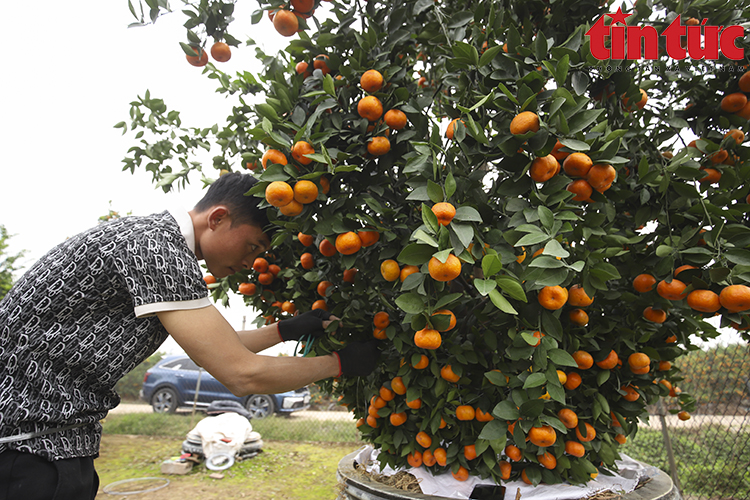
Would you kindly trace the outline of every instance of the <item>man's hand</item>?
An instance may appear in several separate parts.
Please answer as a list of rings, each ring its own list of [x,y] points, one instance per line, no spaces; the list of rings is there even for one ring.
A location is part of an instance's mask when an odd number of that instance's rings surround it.
[[[380,354],[378,347],[378,341],[373,340],[364,343],[356,342],[351,343],[339,351],[333,353],[339,358],[340,371],[339,375],[356,376],[367,376],[374,370],[377,364]]]
[[[279,335],[283,341],[298,340],[306,335],[311,335],[316,338],[323,336],[327,327],[334,321],[340,319],[334,316],[331,316],[328,312],[321,309],[315,309],[277,323]]]

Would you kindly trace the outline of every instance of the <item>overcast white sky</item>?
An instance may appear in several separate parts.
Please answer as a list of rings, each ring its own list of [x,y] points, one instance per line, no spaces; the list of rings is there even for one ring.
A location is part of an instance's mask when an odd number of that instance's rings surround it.
[[[179,12],[160,18],[154,26],[127,28],[133,20],[125,0],[81,0],[74,2],[39,0],[32,4],[11,1],[4,6],[6,44],[0,90],[3,102],[0,123],[0,167],[2,172],[0,198],[0,221],[13,236],[8,253],[28,252],[21,264],[29,266],[60,241],[96,224],[98,217],[107,213],[110,206],[121,213],[141,215],[176,207],[190,208],[201,195],[199,176],[193,177],[193,185],[184,191],[167,195],[153,187],[148,172],[138,170],[135,175],[122,171],[122,160],[134,140],[132,134],[123,136],[113,125],[128,118],[129,102],[149,89],[153,97],[163,98],[170,109],[180,110],[184,126],[208,126],[225,121],[235,100],[215,93],[216,84],[187,63],[178,42],[185,41],[184,15]],[[230,32],[241,41],[251,37],[269,54],[281,49],[290,41],[277,33],[266,16],[257,26],[250,23],[250,15],[258,4],[252,0],[239,0]],[[231,75],[240,70],[259,71],[253,46],[233,50],[232,60],[219,66]],[[235,328],[240,328],[245,315],[249,324],[258,314],[235,299],[230,310],[219,308]],[[173,351],[176,347],[171,340],[163,348]],[[738,337],[731,333],[721,337],[731,341]],[[179,10],[183,3],[175,0],[172,7]]]
[[[183,192],[166,195],[153,187],[148,172],[138,170],[135,175],[122,171],[122,158],[135,142],[133,134],[123,136],[113,125],[129,118],[129,103],[148,89],[153,97],[163,98],[169,108],[181,111],[183,126],[208,126],[225,121],[235,100],[215,93],[216,84],[187,63],[178,42],[186,40],[181,0],[174,0],[171,7],[178,11],[161,18],[152,26],[128,28],[133,19],[126,0],[81,0],[74,2],[39,0],[32,3],[8,2],[4,6],[6,47],[0,87],[3,102],[0,123],[0,221],[12,236],[8,253],[28,252],[22,263],[26,268],[60,242],[96,224],[99,216],[107,214],[110,207],[122,214],[142,215],[177,207],[191,208],[202,194],[200,176],[193,177],[193,185]],[[241,41],[252,38],[269,53],[284,47],[290,40],[279,35],[265,16],[259,25],[251,25],[250,14],[259,7],[254,0],[238,1],[231,33]],[[243,69],[258,72],[254,47],[241,46],[227,63],[216,64],[231,75]],[[218,306],[235,328],[241,328],[244,314],[249,324],[258,314],[236,300],[231,311]],[[177,348],[171,341],[163,346],[170,350]]]

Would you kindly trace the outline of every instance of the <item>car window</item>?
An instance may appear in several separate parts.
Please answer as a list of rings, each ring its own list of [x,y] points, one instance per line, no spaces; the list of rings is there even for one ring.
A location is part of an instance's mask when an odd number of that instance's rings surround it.
[[[181,358],[162,365],[162,368],[176,370],[183,370],[198,371],[199,369],[196,363],[189,358]]]

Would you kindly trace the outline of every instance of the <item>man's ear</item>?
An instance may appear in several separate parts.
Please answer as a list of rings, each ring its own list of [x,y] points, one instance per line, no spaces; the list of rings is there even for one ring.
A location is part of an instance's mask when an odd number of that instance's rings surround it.
[[[218,205],[211,208],[208,213],[207,218],[208,226],[210,230],[215,230],[221,223],[228,224],[229,212],[228,208],[223,205]]]

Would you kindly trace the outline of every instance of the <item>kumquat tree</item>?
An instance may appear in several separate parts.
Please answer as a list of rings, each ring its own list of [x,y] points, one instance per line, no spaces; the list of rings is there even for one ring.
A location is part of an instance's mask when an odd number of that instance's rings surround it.
[[[146,168],[165,191],[185,181],[194,170],[205,178],[252,169],[259,182],[248,195],[262,198],[276,229],[272,250],[249,270],[209,285],[217,302],[237,292],[269,322],[320,307],[342,319],[328,337],[305,346],[305,356],[322,355],[355,340],[379,339],[381,363],[372,375],[324,381],[322,386],[351,411],[363,439],[379,449],[381,465],[425,467],[433,473],[523,480],[532,484],[581,483],[615,470],[619,446],[635,435],[648,405],[663,398],[672,412],[688,419],[695,400],[679,390],[679,357],[696,347],[690,339],[716,337],[718,327],[750,327],[750,151],[744,139],[750,115],[747,41],[742,36],[720,43],[718,55],[697,59],[701,39],[673,30],[699,28],[719,40],[711,28],[737,26],[750,17],[748,0],[638,0],[634,5],[585,0],[331,0],[260,0],[252,22],[272,26],[290,44],[276,56],[243,45],[230,34],[234,3],[228,0],[185,1],[188,36],[182,43],[187,59],[237,104],[223,126],[187,128],[162,100],[146,95],[132,103],[130,122],[117,125],[138,134],[125,160],[125,169]],[[225,75],[219,62],[234,50],[256,50],[264,70]],[[608,60],[593,57],[589,29],[605,16],[597,32],[610,52]],[[620,57],[626,26],[653,30],[629,30],[639,57]],[[167,4],[151,0],[141,23],[156,20]],[[212,147],[213,165],[199,165],[193,154]],[[672,45],[678,39],[687,56],[675,60]]]

